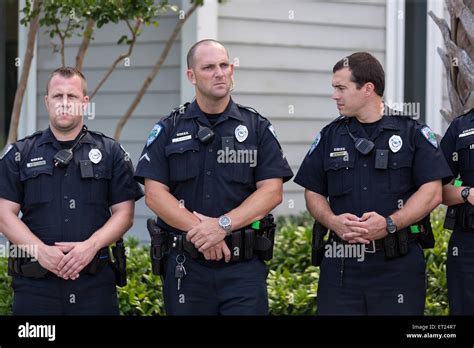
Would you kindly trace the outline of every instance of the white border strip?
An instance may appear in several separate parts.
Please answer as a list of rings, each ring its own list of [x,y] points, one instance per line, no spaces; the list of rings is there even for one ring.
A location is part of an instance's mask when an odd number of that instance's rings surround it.
[[[442,134],[443,130],[443,119],[440,112],[443,100],[443,64],[437,52],[437,47],[444,47],[442,36],[439,29],[432,19],[428,16],[427,20],[426,75],[426,122],[432,129],[435,133]],[[427,5],[427,12],[432,11],[439,17],[444,18],[444,2],[439,0],[428,0]]]
[[[404,75],[405,31],[405,0],[387,0],[386,5],[386,47],[385,58],[386,62],[385,69],[386,77],[385,100],[390,103],[402,103],[404,100]]]

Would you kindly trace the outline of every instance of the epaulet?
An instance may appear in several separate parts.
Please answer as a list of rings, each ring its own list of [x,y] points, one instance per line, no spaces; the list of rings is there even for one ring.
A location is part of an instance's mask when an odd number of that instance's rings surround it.
[[[101,136],[112,140],[115,141],[115,139],[102,133],[98,131],[93,131],[88,129],[88,132],[93,134]]]
[[[170,114],[161,118],[160,121],[163,121],[168,119],[171,118],[173,119],[173,128],[176,124],[176,120],[179,115],[184,114],[187,108],[190,104],[191,103],[187,102],[173,109],[172,110]]]
[[[248,106],[246,106],[236,103],[237,107],[245,109],[255,114],[263,117],[260,113],[253,108]]]
[[[24,138],[17,140],[17,142],[24,141],[24,140],[33,138],[42,134],[43,132],[43,130],[38,130],[40,131],[37,131],[30,135],[24,137]]]

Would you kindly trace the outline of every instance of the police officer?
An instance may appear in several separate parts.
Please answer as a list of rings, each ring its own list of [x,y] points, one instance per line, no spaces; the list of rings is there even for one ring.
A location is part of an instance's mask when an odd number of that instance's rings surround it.
[[[307,207],[313,217],[330,230],[329,240],[324,247],[317,294],[318,314],[327,315],[339,314],[344,315],[422,315],[424,311],[425,295],[425,259],[417,237],[421,232],[425,237],[427,225],[417,223],[441,202],[441,179],[451,176],[449,168],[444,160],[433,133],[429,128],[406,116],[395,116],[390,109],[384,108],[382,100],[384,89],[384,71],[378,60],[368,53],[358,52],[343,59],[334,66],[332,82],[334,99],[341,116],[322,129],[314,141],[294,181],[304,187]]]
[[[267,268],[264,262],[255,255],[253,233],[247,226],[263,218],[282,201],[282,184],[291,178],[292,172],[284,157],[272,126],[269,121],[250,108],[234,103],[230,96],[233,76],[233,65],[229,63],[228,53],[224,46],[217,41],[208,39],[197,42],[189,51],[187,58],[187,78],[195,86],[196,98],[191,104],[184,105],[156,124],[149,136],[136,170],[136,178],[145,185],[146,204],[158,216],[157,225],[169,235],[170,249],[164,259],[164,298],[167,315],[264,315],[268,313],[268,304],[266,284]],[[181,246],[191,244],[191,249]]]
[[[132,226],[135,200],[143,196],[141,189],[133,178],[133,167],[128,156],[118,143],[100,133],[90,131],[83,125],[83,111],[89,100],[86,94],[86,81],[82,73],[74,68],[62,67],[55,70],[49,77],[45,102],[49,117],[49,128],[35,133],[11,145],[0,160],[0,229],[13,244],[29,252],[31,258],[19,252],[9,260],[9,271],[13,278],[13,315],[119,315],[114,274],[109,253],[108,246],[119,239]]]
[[[474,192],[471,188],[474,184],[474,160],[470,161],[474,150],[474,129],[473,125],[474,115],[474,108],[452,121],[441,142],[441,147],[445,157],[454,175],[457,179],[453,181],[445,180],[443,188],[443,203],[449,206],[448,210],[447,221],[452,220],[452,225],[448,227],[453,230],[448,246],[447,259],[447,272],[448,294],[450,313],[454,315],[474,315],[474,279],[472,270],[474,266],[474,207]]]

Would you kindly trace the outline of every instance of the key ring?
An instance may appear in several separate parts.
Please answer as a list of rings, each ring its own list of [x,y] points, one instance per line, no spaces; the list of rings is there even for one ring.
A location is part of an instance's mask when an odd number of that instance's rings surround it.
[[[176,262],[179,264],[183,264],[186,260],[186,258],[184,254],[180,254],[176,256]],[[182,257],[182,261],[179,260],[180,257]]]

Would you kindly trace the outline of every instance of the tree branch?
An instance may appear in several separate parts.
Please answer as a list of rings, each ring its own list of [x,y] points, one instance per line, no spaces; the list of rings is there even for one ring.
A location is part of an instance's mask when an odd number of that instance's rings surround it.
[[[186,14],[183,19],[178,21],[171,35],[167,41],[158,61],[157,61],[152,70],[145,80],[140,90],[137,94],[134,100],[131,105],[127,111],[120,119],[117,124],[114,136],[115,140],[119,140],[122,132],[123,128],[140,102],[147,90],[153,80],[159,72],[164,62],[167,57],[178,34],[182,28],[187,19],[192,15],[199,5],[197,1],[196,1]]]
[[[134,46],[136,42],[137,36],[138,31],[142,23],[142,19],[137,19],[134,28],[132,28],[128,20],[125,21],[132,35],[131,43],[130,43],[128,51],[125,53],[120,55],[113,63],[107,72],[102,78],[90,96],[91,101],[98,91],[109,77],[115,69],[119,62],[126,58],[130,56],[133,50]]]
[[[82,35],[83,39],[77,53],[75,66],[78,70],[82,70],[83,63],[86,52],[89,46],[93,31],[94,30],[95,22],[93,19],[89,19],[85,29]]]

